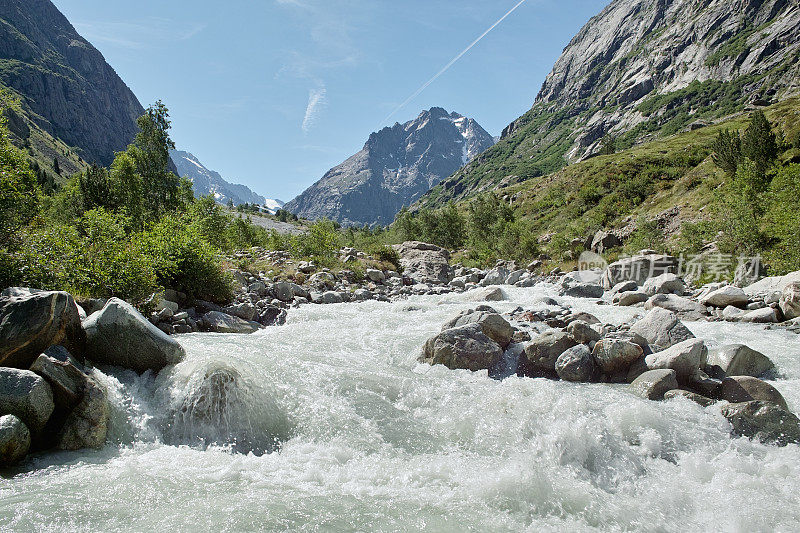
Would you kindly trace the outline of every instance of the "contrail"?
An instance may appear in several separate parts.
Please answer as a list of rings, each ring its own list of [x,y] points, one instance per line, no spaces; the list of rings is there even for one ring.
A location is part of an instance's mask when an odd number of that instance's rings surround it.
[[[436,74],[401,104],[396,108],[378,125],[378,129],[399,111],[425,90],[429,86],[448,70],[454,64],[484,38],[488,34],[516,10],[528,0],[521,0],[510,10],[476,39],[466,48],[456,56]]]

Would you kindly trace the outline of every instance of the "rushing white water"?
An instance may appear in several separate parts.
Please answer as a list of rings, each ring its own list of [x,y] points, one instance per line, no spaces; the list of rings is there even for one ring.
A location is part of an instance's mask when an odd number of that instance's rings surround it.
[[[421,345],[449,318],[471,305],[461,296],[419,297],[405,302],[305,306],[291,313],[288,325],[247,336],[197,334],[179,338],[188,351],[187,361],[157,378],[119,371],[106,376],[115,408],[111,442],[103,450],[43,455],[30,460],[16,477],[0,480],[0,530],[31,531],[251,531],[587,531],[796,531],[800,522],[800,446],[778,448],[728,436],[730,427],[714,406],[705,409],[682,399],[656,403],[634,397],[619,386],[517,378],[495,381],[485,374],[417,364]],[[752,325],[689,323],[691,330],[711,344],[742,342],[771,356],[784,377],[775,383],[794,411],[800,410],[800,340],[796,335]],[[569,304],[616,323],[642,312],[567,298]],[[547,288],[507,289],[513,301],[491,304],[505,312],[519,305],[530,309]]]

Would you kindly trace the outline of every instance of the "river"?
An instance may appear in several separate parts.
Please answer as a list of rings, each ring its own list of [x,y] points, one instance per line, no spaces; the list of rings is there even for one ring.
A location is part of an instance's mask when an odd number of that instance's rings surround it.
[[[513,377],[499,382],[486,375],[418,364],[416,358],[424,341],[460,310],[473,306],[463,295],[417,297],[403,302],[304,306],[290,313],[287,325],[246,336],[196,334],[177,337],[189,353],[185,362],[158,377],[108,370],[100,376],[109,387],[114,411],[109,444],[103,450],[34,455],[13,478],[0,479],[0,531],[508,531],[796,531],[800,522],[800,446],[773,447],[729,436],[730,427],[714,405],[706,409],[682,399],[658,403],[637,398],[618,385],[579,384]],[[708,345],[741,342],[770,356],[783,376],[775,383],[794,412],[800,411],[800,337],[754,324],[686,323]],[[536,299],[557,294],[552,287],[540,286],[528,289],[505,288],[512,301],[491,303],[499,311],[543,306]],[[616,324],[643,312],[637,309],[599,306],[587,300],[555,297]]]

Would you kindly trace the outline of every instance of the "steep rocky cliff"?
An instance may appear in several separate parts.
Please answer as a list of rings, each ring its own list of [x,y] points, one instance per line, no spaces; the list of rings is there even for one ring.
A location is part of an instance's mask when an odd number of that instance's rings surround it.
[[[387,224],[392,222],[397,212],[404,206],[408,206],[440,181],[493,145],[494,139],[475,121],[455,113],[449,113],[441,108],[433,108],[421,113],[416,119],[403,124],[397,124],[372,134],[362,150],[325,174],[323,178],[285,206],[287,210],[310,219],[326,217],[348,225]]]
[[[114,152],[125,148],[137,132],[135,120],[144,111],[136,97],[107,63],[100,52],[78,34],[68,21],[49,0],[3,0],[0,4],[0,85],[12,90],[20,99],[21,113],[15,113],[11,120],[12,132],[24,142],[30,129],[40,130],[61,141],[85,161],[108,165],[112,161]],[[50,149],[64,166],[68,159],[64,146]]]
[[[531,110],[505,128],[500,142],[426,195],[420,203],[435,206],[451,200],[467,198],[477,192],[547,174],[597,152],[604,136],[615,138],[617,148],[625,148],[735,113],[750,105],[764,105],[800,93],[800,4],[795,0],[614,0],[598,15],[590,20],[568,45],[543,84]]]
[[[218,172],[209,169],[202,164],[197,157],[187,151],[171,150],[170,155],[180,176],[189,178],[193,183],[195,195],[199,196],[212,194],[219,203],[226,204],[230,199],[236,206],[246,203],[260,205],[265,205],[266,199],[262,196],[257,194],[244,185],[228,183]],[[275,204],[271,203],[268,208],[274,209]]]

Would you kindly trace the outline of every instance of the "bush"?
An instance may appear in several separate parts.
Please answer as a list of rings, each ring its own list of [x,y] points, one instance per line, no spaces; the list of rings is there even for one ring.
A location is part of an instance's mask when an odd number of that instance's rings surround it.
[[[341,245],[340,240],[340,236],[333,222],[329,220],[324,219],[315,222],[310,226],[307,233],[294,237],[291,241],[290,249],[292,254],[296,257],[300,258],[315,259],[318,263],[329,266],[334,262]]]
[[[779,170],[772,182],[767,203],[768,207],[765,216],[765,228],[767,236],[770,240],[772,245],[765,255],[769,265],[776,274],[783,274],[793,271],[800,270],[800,222],[797,215],[800,210],[800,165],[793,164]]]

